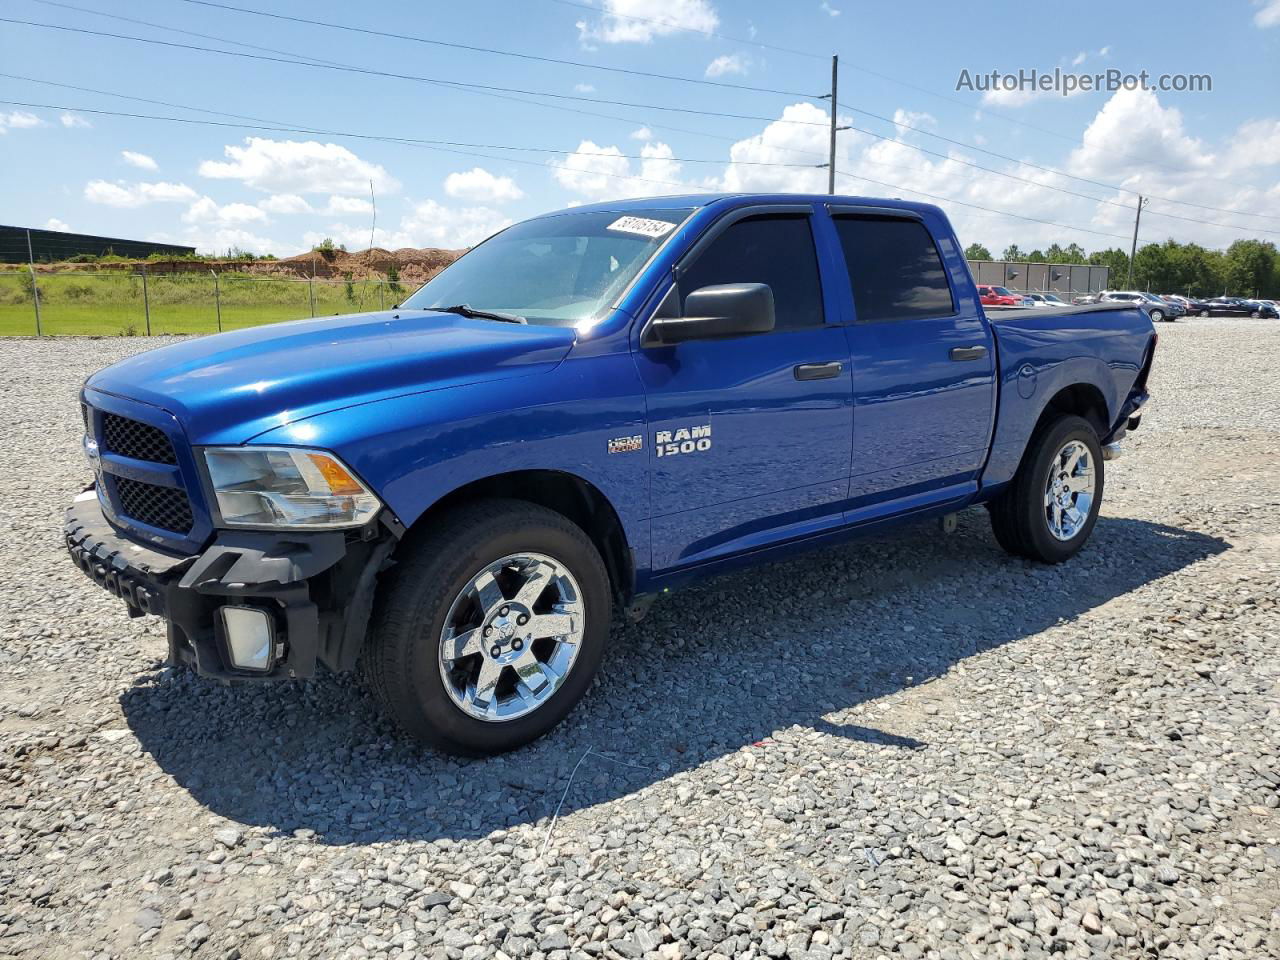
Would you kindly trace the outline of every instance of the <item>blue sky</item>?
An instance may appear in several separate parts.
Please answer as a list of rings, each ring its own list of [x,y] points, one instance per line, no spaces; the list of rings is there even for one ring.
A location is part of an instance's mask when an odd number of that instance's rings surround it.
[[[841,55],[840,124],[839,171],[838,192],[936,200],[954,219],[963,242],[1031,247],[1075,241],[1087,249],[1128,245],[1135,190],[1156,197],[1143,215],[1143,241],[1177,238],[1220,247],[1243,235],[1280,241],[1280,1],[1079,3],[1050,11],[1019,2],[963,5],[916,2],[664,0],[484,0],[445,4],[225,0],[271,13],[582,63],[572,67],[267,18],[181,0],[139,0],[126,6],[101,0],[8,0],[0,16],[284,59],[304,58],[377,71],[509,88],[501,96],[413,80],[247,58],[0,22],[0,74],[0,90],[0,105],[1,222],[289,255],[329,236],[353,249],[369,245],[373,180],[379,246],[465,246],[513,220],[573,204],[617,197],[708,190],[826,191],[826,171],[812,167],[826,154],[830,54]],[[984,95],[955,89],[959,73],[1054,70],[1210,74],[1213,92],[1105,92]],[[90,109],[324,132],[305,133],[124,118]],[[628,75],[591,66],[667,74],[779,91],[765,92]],[[487,146],[430,149],[385,138],[412,138]],[[570,98],[646,103],[637,108]],[[657,109],[673,106],[736,118]],[[255,117],[246,121],[190,108]],[[103,93],[32,82],[55,81]]]

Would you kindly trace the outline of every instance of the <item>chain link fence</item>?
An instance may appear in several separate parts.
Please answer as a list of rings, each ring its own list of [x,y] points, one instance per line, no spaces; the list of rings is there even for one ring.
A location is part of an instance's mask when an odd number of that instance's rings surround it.
[[[313,279],[224,272],[155,274],[146,272],[31,271],[0,271],[0,336],[63,335],[133,336],[210,333],[282,321],[383,309],[399,304],[421,284],[381,279]]]

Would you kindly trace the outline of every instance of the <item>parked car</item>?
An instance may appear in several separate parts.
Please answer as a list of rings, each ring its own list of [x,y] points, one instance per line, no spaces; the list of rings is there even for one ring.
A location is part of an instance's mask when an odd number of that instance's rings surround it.
[[[1145,311],[1152,322],[1172,321],[1185,314],[1185,309],[1175,303],[1167,302],[1155,295],[1140,291],[1103,291],[1100,295],[1100,302],[1123,302],[1135,304]]]
[[[1032,306],[1039,307],[1052,307],[1067,306],[1067,304],[1055,295],[1051,293],[1032,293],[1028,295],[1032,301]]]
[[[1118,302],[1047,317],[1037,310],[986,316],[946,216],[931,204],[820,195],[740,195],[619,201],[564,210],[511,226],[476,246],[394,309],[247,328],[140,353],[94,374],[83,386],[84,447],[96,481],[70,505],[63,534],[73,562],[136,614],[166,617],[170,660],[219,681],[292,679],[360,667],[399,729],[452,752],[483,755],[515,748],[552,729],[587,691],[602,659],[616,602],[638,617],[661,592],[710,575],[900,523],[986,504],[996,539],[1010,553],[1052,564],[1070,559],[1088,542],[1103,498],[1106,463],[1120,438],[1140,424],[1157,339],[1145,312]],[[726,658],[738,627],[726,623]]]
[[[1183,306],[1188,315],[1210,316],[1207,309],[1207,302],[1203,300],[1174,294],[1161,295],[1162,299],[1179,303]]]
[[[1261,318],[1276,318],[1277,310],[1258,301],[1235,297],[1220,297],[1208,301],[1206,305],[1210,316],[1231,316]]]
[[[988,285],[978,285],[977,289],[981,303],[985,306],[1012,307],[1020,307],[1025,305],[1025,299],[1021,294],[1017,294],[1002,286]]]
[[[1072,305],[1089,305],[1098,303],[1100,294],[1090,293],[1089,294],[1077,295],[1072,298]]]

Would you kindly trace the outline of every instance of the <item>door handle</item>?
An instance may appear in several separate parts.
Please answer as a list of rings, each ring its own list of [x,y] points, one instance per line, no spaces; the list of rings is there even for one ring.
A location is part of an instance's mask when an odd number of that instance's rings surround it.
[[[800,364],[794,367],[794,375],[796,380],[805,381],[824,379],[836,377],[841,373],[843,366],[838,360],[829,362]]]
[[[982,359],[987,356],[988,352],[987,347],[980,345],[966,347],[956,347],[951,349],[949,353],[950,359],[954,361],[965,361]]]

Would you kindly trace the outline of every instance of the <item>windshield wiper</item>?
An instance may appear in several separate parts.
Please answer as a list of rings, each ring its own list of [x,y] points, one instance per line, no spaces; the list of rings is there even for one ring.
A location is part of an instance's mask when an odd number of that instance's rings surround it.
[[[521,316],[492,311],[478,310],[464,303],[450,306],[435,306],[424,308],[441,312],[452,313],[471,318],[479,318],[519,324],[527,324],[527,320]]]

